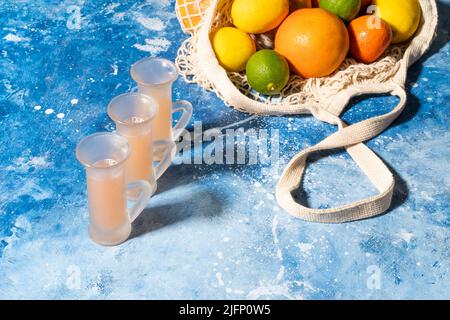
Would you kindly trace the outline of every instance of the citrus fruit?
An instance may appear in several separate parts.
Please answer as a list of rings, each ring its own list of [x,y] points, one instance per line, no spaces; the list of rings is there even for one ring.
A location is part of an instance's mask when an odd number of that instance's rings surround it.
[[[262,94],[270,95],[279,94],[286,85],[288,83],[290,75],[289,66],[285,58],[273,50],[264,49],[254,54],[249,60],[246,67],[247,79],[251,87]]]
[[[290,0],[290,12],[304,8],[311,8],[312,6],[312,1],[310,0]]]
[[[361,6],[361,0],[320,0],[320,7],[336,15],[345,21],[348,22],[354,19],[358,14],[360,10]]]
[[[211,0],[176,0],[176,9],[178,18],[182,27],[184,31],[188,32],[192,32],[197,26],[201,20],[203,14],[210,5]]]
[[[321,8],[306,8],[294,12],[284,21],[278,29],[275,40],[275,50],[287,59],[295,73],[305,78],[326,76],[334,72],[341,64],[345,58],[349,48],[349,39],[347,30],[345,24],[336,16]]]
[[[359,61],[365,63],[372,63],[380,57],[389,46],[392,40],[392,32],[390,26],[384,21],[380,20],[378,25],[375,27],[371,21],[374,17],[370,15],[365,15],[353,20],[348,27],[350,42],[350,52],[353,57]]]
[[[222,66],[228,71],[237,72],[243,71],[249,58],[256,52],[256,48],[255,41],[250,36],[250,35],[234,27],[225,27],[220,29],[212,35],[212,45],[217,58]]]
[[[289,12],[289,0],[234,0],[231,11],[232,20],[234,25],[245,32],[257,34],[264,33],[276,28],[285,18]]]
[[[377,6],[377,16],[388,23],[391,27],[393,32],[393,38],[392,43],[397,44],[407,40],[417,31],[421,17],[421,8],[418,0],[404,0],[400,1],[396,0],[374,0],[373,4]]]

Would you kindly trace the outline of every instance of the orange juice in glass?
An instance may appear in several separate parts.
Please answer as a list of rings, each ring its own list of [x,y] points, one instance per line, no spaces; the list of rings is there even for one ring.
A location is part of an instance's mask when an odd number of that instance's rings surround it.
[[[178,72],[174,63],[168,60],[160,58],[153,58],[151,57],[142,59],[134,64],[131,69],[131,75],[133,79],[138,85],[138,92],[146,95],[155,99],[159,106],[159,112],[152,124],[153,130],[153,136],[154,140],[159,140],[172,141],[177,140],[191,119],[193,111],[192,105],[187,101],[182,100],[172,103],[172,84],[178,77]],[[180,120],[173,127],[172,118],[172,114],[181,112]],[[160,159],[160,154],[156,156]]]
[[[108,133],[97,133],[83,139],[78,145],[76,151],[77,158],[85,168],[86,172],[88,199],[90,217],[89,236],[95,242],[102,245],[116,245],[122,243],[128,238],[131,231],[131,224],[145,208],[152,194],[151,185],[146,181],[138,180],[128,184],[125,180],[125,164],[130,155],[130,147],[126,139],[116,134]],[[131,209],[127,210],[127,190],[137,191],[137,201]]]
[[[154,141],[152,123],[158,115],[159,107],[155,99],[139,93],[127,93],[114,98],[110,103],[108,107],[108,116],[115,122],[118,134],[126,138],[131,148],[131,154],[125,166],[125,176],[127,182],[138,180],[147,180],[151,185],[154,193],[157,187],[157,180],[169,167],[175,154],[176,147],[173,141]],[[164,146],[166,151],[161,153],[161,158],[157,165],[154,164],[154,154],[159,151],[160,146]],[[130,198],[134,198],[138,195],[134,191],[129,193]]]

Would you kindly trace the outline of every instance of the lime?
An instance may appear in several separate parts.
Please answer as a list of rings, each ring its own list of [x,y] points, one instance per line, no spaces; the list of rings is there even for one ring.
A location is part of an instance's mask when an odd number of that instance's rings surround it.
[[[359,12],[361,7],[361,0],[320,0],[320,7],[338,16],[346,22],[349,22],[355,18]]]
[[[222,66],[228,71],[235,72],[240,72],[244,70],[247,62],[252,55],[256,52],[256,45],[254,40],[250,36],[250,35],[234,27],[225,27],[220,29],[212,35],[212,45],[217,58]]]
[[[249,60],[246,67],[247,79],[251,87],[262,94],[271,95],[279,94],[286,85],[288,83],[290,75],[289,66],[286,59],[275,51],[267,49],[264,49],[254,54]]]

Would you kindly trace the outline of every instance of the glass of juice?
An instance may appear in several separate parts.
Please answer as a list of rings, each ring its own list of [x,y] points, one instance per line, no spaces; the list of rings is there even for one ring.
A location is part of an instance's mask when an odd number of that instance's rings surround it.
[[[159,108],[159,112],[152,124],[153,128],[153,135],[155,140],[168,140],[173,141],[178,139],[189,122],[193,113],[192,104],[183,100],[172,103],[172,84],[178,77],[178,72],[175,64],[168,60],[161,58],[148,57],[136,62],[131,69],[131,75],[133,79],[138,85],[138,92],[154,98],[158,102]],[[172,114],[181,112],[180,120],[173,127],[172,118]]]
[[[152,195],[152,188],[149,182],[141,179],[128,184],[125,179],[125,165],[130,156],[131,149],[126,139],[116,134],[110,133],[96,133],[81,140],[76,149],[76,157],[84,167],[86,171],[88,199],[90,217],[89,236],[95,242],[101,245],[111,246],[117,245],[127,240],[131,232],[131,224],[145,208]],[[127,205],[127,190],[137,191],[137,199],[132,208],[128,210]]]
[[[152,123],[156,118],[160,109],[156,100],[148,96],[138,93],[125,93],[113,99],[108,106],[108,116],[115,122],[118,134],[126,138],[131,148],[131,154],[125,165],[125,175],[127,183],[137,180],[145,180],[149,182],[152,187],[152,193],[156,191],[158,179],[169,167],[176,153],[176,144],[171,140],[154,140],[154,130]],[[129,195],[132,199],[137,196],[136,191],[130,191]],[[154,154],[161,153],[161,159],[155,159]],[[153,162],[158,160],[159,163]]]

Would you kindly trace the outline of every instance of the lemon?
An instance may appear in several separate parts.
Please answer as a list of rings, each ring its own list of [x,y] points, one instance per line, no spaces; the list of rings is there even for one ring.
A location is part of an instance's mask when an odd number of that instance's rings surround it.
[[[225,27],[220,29],[212,35],[212,44],[216,57],[222,66],[224,68],[228,71],[235,72],[239,72],[244,70],[247,62],[252,55],[256,52],[256,45],[254,40],[250,36],[250,35],[234,27]]]
[[[246,70],[247,78],[248,82],[252,88],[261,93],[267,95],[272,95],[279,94],[289,81],[290,73],[288,62],[283,56],[272,50],[264,49],[254,54],[247,63]]]
[[[248,33],[260,34],[274,29],[279,26],[289,13],[289,0],[234,0],[232,7],[231,14],[233,24],[240,29]]]
[[[412,37],[418,28],[421,18],[421,8],[418,0],[374,0],[373,4],[377,6],[377,15],[391,26],[393,33],[393,39],[392,43],[397,44],[405,41]]]

